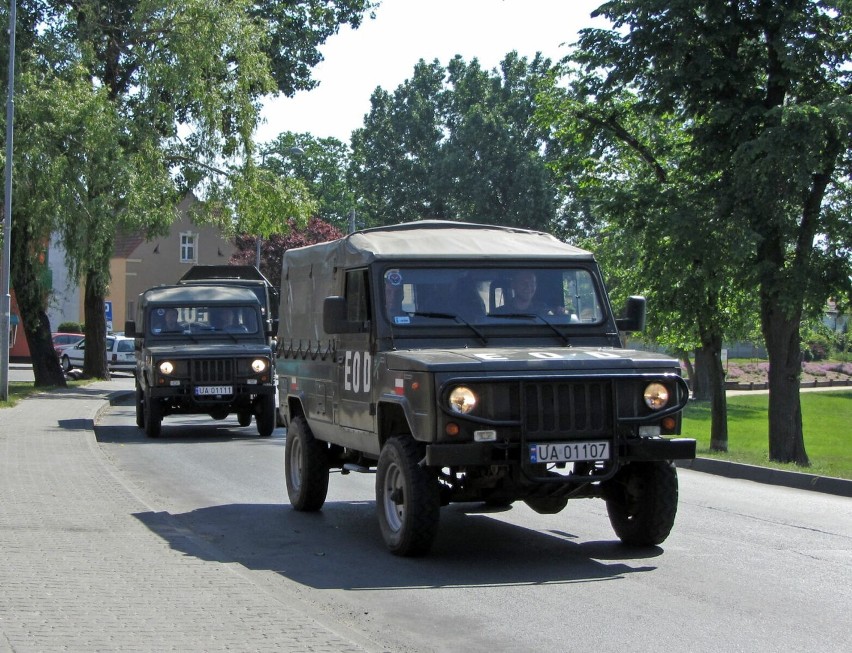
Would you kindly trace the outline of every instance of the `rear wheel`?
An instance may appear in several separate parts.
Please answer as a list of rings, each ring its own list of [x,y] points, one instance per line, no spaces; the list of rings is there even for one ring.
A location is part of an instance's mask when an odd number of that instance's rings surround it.
[[[381,533],[388,548],[392,553],[402,556],[415,556],[427,554],[437,534],[440,512],[440,488],[437,476],[419,465],[422,455],[416,443],[408,437],[393,437],[388,440],[382,449],[378,462],[376,480],[376,505]]]
[[[616,534],[625,544],[637,546],[650,546],[662,543],[668,536],[673,526],[677,510],[678,492],[677,473],[673,464],[665,461],[635,462],[622,467],[613,479],[607,483],[606,503],[610,521]]]
[[[250,425],[252,416],[250,411],[240,411],[237,415],[238,422],[241,427],[246,427]]]
[[[144,428],[146,435],[150,438],[157,438],[161,435],[162,407],[159,401],[150,397],[147,393],[144,397]]]
[[[315,439],[304,417],[300,416],[292,419],[287,432],[285,451],[285,470],[286,484],[289,500],[294,509],[298,511],[318,511],[324,503],[327,495],[329,478],[328,455],[328,448],[326,444]]]
[[[63,355],[61,359],[61,365],[64,372],[69,372],[72,368],[72,366],[69,358],[67,355]]]
[[[257,405],[256,423],[260,437],[269,437],[274,430],[276,422],[276,416],[275,395],[263,395],[258,398]]]

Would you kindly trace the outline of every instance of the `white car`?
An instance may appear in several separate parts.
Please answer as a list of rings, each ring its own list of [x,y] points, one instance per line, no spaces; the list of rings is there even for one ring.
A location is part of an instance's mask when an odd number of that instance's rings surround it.
[[[134,339],[116,335],[108,335],[106,339],[106,350],[108,369],[112,371],[134,371],[136,365],[135,360]],[[62,369],[67,372],[74,368],[82,368],[84,359],[85,339],[63,349],[60,355]]]

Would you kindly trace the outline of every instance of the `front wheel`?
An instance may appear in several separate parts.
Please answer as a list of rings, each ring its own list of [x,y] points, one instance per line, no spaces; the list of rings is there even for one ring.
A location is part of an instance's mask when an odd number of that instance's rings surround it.
[[[144,429],[145,425],[144,412],[144,394],[141,387],[137,384],[135,390],[135,413],[137,426]]]
[[[288,428],[285,447],[285,470],[286,484],[289,500],[295,510],[310,512],[319,510],[324,503],[327,495],[329,478],[328,455],[328,448],[326,444],[315,439],[305,418],[300,416],[293,419]]]
[[[274,395],[263,395],[258,398],[257,403],[256,424],[260,437],[269,437],[273,433],[276,423],[276,408]]]
[[[144,394],[144,426],[145,434],[150,438],[158,438],[161,433],[161,424],[163,415],[162,406],[158,400],[151,398],[149,394]]]
[[[63,355],[61,361],[61,365],[63,372],[67,373],[71,371],[72,367],[69,357],[67,355]]]
[[[650,546],[662,543],[668,536],[673,526],[677,510],[678,494],[677,472],[673,464],[665,461],[631,463],[621,468],[614,478],[607,483],[606,502],[610,522],[617,536],[626,544],[636,546]]]
[[[427,554],[437,534],[440,512],[440,488],[437,475],[419,465],[422,455],[416,443],[408,437],[393,437],[388,440],[382,449],[377,465],[376,488],[376,505],[381,532],[388,549],[394,554],[402,556],[417,556]]]

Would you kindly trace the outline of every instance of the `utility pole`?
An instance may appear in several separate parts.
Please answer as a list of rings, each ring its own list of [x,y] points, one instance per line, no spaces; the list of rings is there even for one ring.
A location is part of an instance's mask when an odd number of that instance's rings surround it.
[[[9,396],[9,374],[11,311],[10,278],[11,232],[11,211],[13,143],[14,94],[16,11],[16,0],[10,0],[9,29],[9,53],[6,126],[5,189],[4,206],[2,266],[0,272],[0,293],[2,320],[0,339],[0,400],[7,401]]]

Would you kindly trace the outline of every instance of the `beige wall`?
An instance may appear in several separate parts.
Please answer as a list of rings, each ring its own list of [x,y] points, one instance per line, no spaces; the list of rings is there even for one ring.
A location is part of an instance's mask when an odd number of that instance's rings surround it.
[[[109,299],[113,299],[114,327],[116,331],[123,330],[124,320],[135,318],[127,313],[130,307],[135,307],[139,294],[153,286],[176,283],[193,265],[227,264],[235,246],[213,227],[194,225],[189,218],[188,210],[197,200],[189,195],[177,207],[178,217],[167,236],[140,244],[124,261],[124,269],[120,270],[114,265],[112,279],[115,286],[122,284],[121,303],[121,323],[115,319],[120,312],[115,308],[120,295],[112,287]],[[181,233],[192,233],[195,237],[195,261],[181,261]]]

